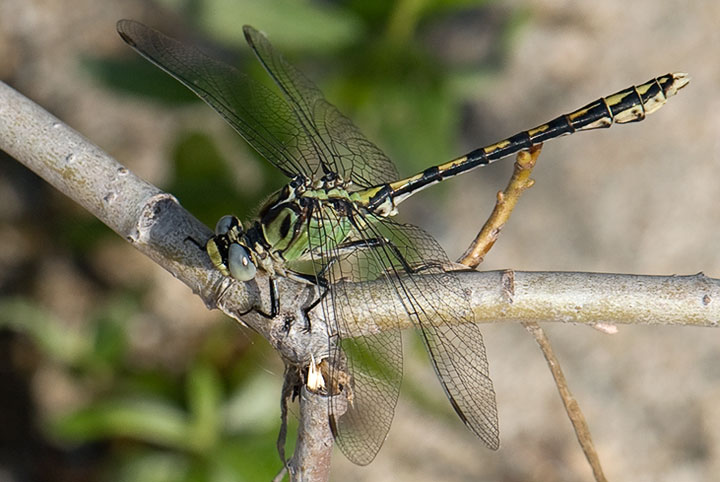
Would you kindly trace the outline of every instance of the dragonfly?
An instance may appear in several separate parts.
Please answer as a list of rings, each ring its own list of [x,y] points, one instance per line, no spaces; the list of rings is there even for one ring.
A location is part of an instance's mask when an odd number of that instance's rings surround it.
[[[466,426],[492,450],[500,447],[496,400],[481,332],[454,266],[436,240],[419,227],[394,221],[399,203],[427,187],[563,135],[643,120],[690,81],[686,73],[666,74],[599,99],[575,111],[406,178],[401,178],[393,162],[321,93],[314,83],[286,60],[260,31],[244,25],[244,38],[273,82],[266,86],[225,63],[135,21],[121,19],[116,26],[123,40],[147,59],[185,85],[216,111],[262,156],[291,180],[263,204],[256,219],[245,224],[233,216],[224,216],[217,223],[214,235],[203,245],[215,269],[239,282],[252,280],[263,270],[270,281],[271,313],[255,310],[269,318],[279,314],[278,278],[287,277],[317,286],[317,297],[306,313],[318,306],[328,323],[327,380],[331,394],[346,393],[345,404],[336,396],[328,396],[328,419],[339,448],[355,464],[366,465],[374,459],[390,429],[402,377],[402,348],[400,329],[355,336],[365,315],[373,306],[354,307],[346,294],[347,284],[368,281],[381,284],[395,299],[397,326],[414,325],[418,329],[435,371],[452,406]],[[363,298],[383,303],[373,292]]]

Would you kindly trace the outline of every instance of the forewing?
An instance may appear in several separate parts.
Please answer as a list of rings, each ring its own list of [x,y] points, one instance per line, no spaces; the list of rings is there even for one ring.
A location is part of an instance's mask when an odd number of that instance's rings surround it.
[[[391,160],[373,143],[366,138],[353,123],[324,98],[322,93],[313,82],[284,59],[282,55],[274,49],[266,37],[250,26],[245,26],[244,31],[247,42],[255,52],[258,58],[285,96],[307,134],[308,138],[313,140],[313,148],[317,156],[321,160],[323,172],[339,173],[344,180],[352,180],[359,187],[368,187],[393,181],[398,178],[397,170]]]
[[[315,171],[318,163],[307,132],[287,104],[285,100],[266,87],[230,66],[208,56],[198,49],[181,43],[140,23],[130,20],[120,20],[116,27],[124,41],[149,60],[185,85],[215,110],[255,149],[270,162],[280,169],[289,177],[302,173],[311,177]]]

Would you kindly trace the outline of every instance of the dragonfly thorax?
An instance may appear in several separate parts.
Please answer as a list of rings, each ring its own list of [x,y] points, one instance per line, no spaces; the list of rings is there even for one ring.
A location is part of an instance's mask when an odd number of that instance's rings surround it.
[[[214,236],[206,243],[206,249],[214,266],[225,275],[245,282],[253,278],[258,266],[272,276],[285,275],[287,263],[307,261],[311,256],[312,245],[318,246],[319,242],[312,233],[317,232],[315,213],[323,211],[323,218],[336,225],[333,230],[334,243],[341,243],[349,233],[345,216],[357,196],[348,190],[352,183],[331,172],[315,182],[303,175],[297,175],[285,186],[268,199],[259,211],[258,218],[246,231],[235,216],[225,216],[218,221]]]

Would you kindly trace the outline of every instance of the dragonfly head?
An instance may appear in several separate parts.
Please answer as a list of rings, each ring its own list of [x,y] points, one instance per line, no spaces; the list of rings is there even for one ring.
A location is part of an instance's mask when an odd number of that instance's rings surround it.
[[[227,236],[234,238],[242,236],[244,229],[242,224],[236,216],[230,215],[225,215],[218,220],[215,227],[215,236]]]
[[[249,281],[255,278],[257,269],[252,260],[251,253],[247,247],[238,243],[233,243],[229,246],[226,264],[229,272],[232,277],[240,281]]]
[[[225,215],[217,223],[215,229],[215,235],[209,239],[206,245],[206,250],[214,266],[225,275],[229,275],[240,281],[249,281],[255,277],[257,270],[251,251],[247,245],[245,238],[243,225],[236,216]]]

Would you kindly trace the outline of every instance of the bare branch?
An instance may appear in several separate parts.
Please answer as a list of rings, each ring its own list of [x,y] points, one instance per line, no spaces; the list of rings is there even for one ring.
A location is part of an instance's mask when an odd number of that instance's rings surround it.
[[[549,368],[552,374],[567,414],[573,426],[579,443],[593,472],[594,477],[597,482],[607,482],[599,458],[594,446],[588,425],[577,401],[570,391],[559,361],[555,355],[545,331],[536,322],[524,322],[524,326],[534,336],[544,355]]]
[[[490,216],[484,224],[482,228],[458,262],[471,268],[476,268],[482,262],[484,257],[494,245],[503,227],[508,221],[513,210],[522,194],[533,186],[534,182],[530,176],[542,149],[542,143],[533,147],[528,151],[521,151],[517,154],[512,176],[504,190],[497,193],[495,206]]]
[[[100,149],[46,111],[0,81],[0,147],[63,193],[88,210],[114,231],[198,292],[205,290],[202,281],[208,281],[211,271],[201,252],[188,248],[184,241],[188,235],[204,240],[208,234],[208,229],[183,210],[172,196],[139,178]],[[207,293],[203,298],[210,299]]]
[[[594,327],[597,323],[682,325],[716,327],[720,324],[720,281],[701,274],[686,276],[650,276],[596,273],[554,272],[524,272],[504,270],[484,272],[467,271],[457,273],[457,277],[468,291],[477,323],[493,323],[501,321],[526,322],[559,322],[584,324]],[[363,292],[347,287],[348,296],[358,309],[358,317],[365,308],[366,327],[364,333],[374,333],[399,325],[393,314],[400,308],[389,294],[382,294],[381,282],[374,289]],[[362,298],[362,293],[374,292],[375,299],[383,298],[385,306],[377,306]],[[433,283],[432,275],[425,275],[417,283],[427,282],[429,290]]]
[[[289,463],[291,481],[318,482],[329,480],[332,450],[333,446],[333,437],[327,418],[327,410],[328,404],[327,397],[309,391],[303,386],[300,397],[300,417],[297,443],[295,452]]]

